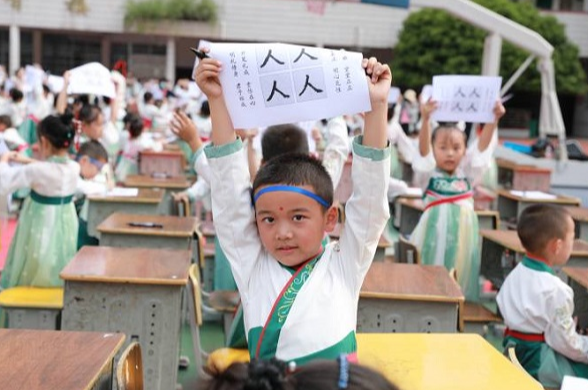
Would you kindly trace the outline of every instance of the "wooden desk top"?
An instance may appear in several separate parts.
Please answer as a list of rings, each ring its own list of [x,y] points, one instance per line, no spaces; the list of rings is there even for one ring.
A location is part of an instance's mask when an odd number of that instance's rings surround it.
[[[190,251],[183,250],[137,248],[120,248],[97,246],[84,246],[80,250],[59,275],[63,280],[96,282],[171,285],[183,285],[187,284],[191,255]]]
[[[331,238],[337,241],[340,237],[341,231],[341,224],[337,223],[333,231],[328,233]],[[391,243],[385,238],[383,234],[380,237],[378,244],[378,248],[386,248],[391,246]]]
[[[180,190],[188,188],[191,184],[186,177],[182,176],[174,177],[162,178],[158,178],[150,176],[144,175],[128,175],[124,183],[124,187],[137,187],[156,188],[175,189]]]
[[[12,329],[0,329],[0,362],[0,389],[16,389],[39,390],[51,389],[70,390],[88,390],[93,388],[101,373],[112,360],[124,342],[125,334],[116,333],[80,332]]]
[[[454,390],[458,389],[495,390],[542,390],[542,386],[521,370],[515,367],[511,362],[480,336],[475,334],[389,334],[357,334],[359,362],[380,372],[402,389],[421,390]]]
[[[512,230],[481,230],[480,235],[485,238],[497,243],[504,247],[519,253],[525,253],[525,249],[523,247],[516,231]],[[588,242],[580,239],[575,239],[571,255],[571,256],[588,257]]]
[[[98,225],[97,229],[100,233],[121,234],[132,234],[150,236],[181,237],[192,237],[194,232],[198,226],[198,220],[194,217],[187,217],[152,215],[125,214],[117,212],[112,214],[106,219]],[[130,223],[156,223],[164,226],[161,228],[137,227],[128,225]]]
[[[360,293],[361,298],[373,298],[449,302],[464,302],[464,297],[457,283],[450,277],[448,272],[444,267],[382,262],[373,262],[363,283]]]
[[[148,157],[166,157],[185,158],[185,156],[181,150],[165,150],[161,151],[145,150],[139,152],[141,156]]]
[[[156,189],[144,188],[139,188],[137,196],[114,196],[96,195],[92,195],[88,196],[88,199],[95,202],[102,202],[106,203],[110,202],[123,203],[138,203],[155,204],[159,204],[163,198],[164,192],[160,190]]]
[[[575,221],[582,222],[588,222],[588,208],[576,207],[565,207],[570,213],[572,217]]]
[[[529,198],[512,194],[510,190],[499,189],[497,192],[499,196],[503,196],[503,197],[518,201],[522,201],[540,203],[548,203],[555,204],[568,205],[579,206],[581,203],[580,199],[573,197],[564,196],[562,195],[552,194],[558,197],[555,199],[541,199]]]
[[[500,158],[497,158],[496,161],[498,167],[518,171],[523,171],[541,173],[551,173],[552,171],[551,169],[525,164],[518,164],[512,161]]]
[[[585,288],[588,288],[588,268],[580,267],[563,267],[562,269],[565,274]]]

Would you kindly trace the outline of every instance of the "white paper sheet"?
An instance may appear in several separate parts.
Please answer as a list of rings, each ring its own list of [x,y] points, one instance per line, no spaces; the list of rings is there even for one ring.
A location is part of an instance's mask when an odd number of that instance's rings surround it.
[[[45,74],[43,70],[31,65],[26,65],[25,70],[25,77],[26,83],[30,88],[34,88],[41,87],[45,77]]]
[[[210,56],[222,62],[224,68],[220,75],[220,79],[229,112],[235,128],[249,128],[329,118],[340,115],[371,111],[367,81],[364,70],[361,66],[362,57],[361,53],[350,52],[276,43],[258,44],[233,44],[201,42],[199,47],[210,47]]]
[[[425,103],[432,97],[433,87],[433,86],[429,84],[424,86],[423,87],[421,91],[420,96],[419,98],[421,103]]]
[[[502,80],[502,77],[478,76],[451,76],[433,76],[433,91],[432,96],[439,104],[438,109],[432,114],[432,119],[436,121],[460,121],[478,123],[488,123],[494,120],[493,109],[498,98]]]
[[[115,87],[111,77],[110,71],[100,63],[92,62],[70,70],[70,78],[68,90],[68,94],[90,94],[102,96],[106,96],[111,98],[115,98]]]
[[[116,187],[109,191],[105,194],[106,196],[119,197],[133,197],[137,196],[139,191],[138,188],[137,188]]]
[[[392,87],[389,92],[388,99],[388,103],[391,104],[396,104],[400,95],[401,92],[399,88],[395,87]]]
[[[563,379],[562,383],[561,390],[588,390],[588,380],[586,379],[576,377],[568,376],[564,376]]]
[[[510,191],[513,195],[517,196],[522,197],[529,199],[544,200],[552,200],[557,199],[557,196],[555,195],[539,191],[519,191],[512,190]]]
[[[47,84],[49,88],[54,94],[58,94],[63,88],[64,84],[64,80],[62,76],[49,75],[47,79]]]

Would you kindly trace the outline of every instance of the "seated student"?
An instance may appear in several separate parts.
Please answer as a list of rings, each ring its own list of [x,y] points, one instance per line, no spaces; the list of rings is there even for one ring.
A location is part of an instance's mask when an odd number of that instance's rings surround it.
[[[124,132],[121,141],[121,157],[117,164],[115,171],[115,177],[117,182],[124,182],[127,176],[130,175],[138,174],[139,170],[139,153],[144,150],[151,149],[154,145],[152,139],[147,134],[143,132],[144,125],[142,120],[139,118],[133,118],[128,123],[128,131]]]
[[[75,160],[80,164],[80,177],[78,181],[77,190],[76,203],[82,203],[81,209],[78,214],[79,225],[77,243],[78,249],[85,245],[90,245],[97,246],[100,241],[96,238],[88,235],[87,224],[88,203],[86,196],[92,194],[103,193],[108,190],[106,183],[94,180],[102,170],[104,165],[108,163],[108,153],[102,144],[95,140],[91,140],[82,144],[79,149]]]
[[[588,337],[579,335],[573,318],[574,304],[573,290],[555,275],[553,268],[565,265],[571,253],[574,240],[574,222],[569,214],[564,208],[545,204],[538,204],[526,208],[518,219],[517,232],[526,253],[524,258],[507,277],[497,296],[497,303],[507,327],[503,344],[506,348],[513,345],[518,359],[527,372],[547,387],[560,388],[564,375],[588,378]]]
[[[276,358],[300,363],[319,358],[334,359],[342,353],[356,353],[355,333],[359,290],[375,253],[378,241],[389,216],[386,194],[390,167],[386,135],[387,98],[391,80],[390,69],[373,58],[361,62],[366,71],[372,111],[366,114],[364,135],[354,141],[354,193],[347,204],[346,221],[339,241],[322,246],[324,233],[333,229],[337,221],[337,211],[333,205],[333,185],[328,173],[318,160],[303,154],[289,154],[273,158],[261,167],[252,186],[244,155],[240,151],[242,143],[236,136],[225,102],[219,79],[221,62],[208,58],[200,61],[196,71],[196,83],[209,99],[213,126],[211,146],[204,148],[211,170],[211,183],[215,224],[220,243],[229,260],[242,299],[250,356],[263,359]]]
[[[21,136],[18,132],[19,131],[12,126],[12,122],[10,116],[6,115],[0,115],[0,137],[6,144],[10,151],[14,151],[21,152],[25,151],[28,147],[27,143]]]
[[[331,360],[316,361],[297,368],[276,359],[265,360],[254,360],[249,363],[234,363],[223,372],[215,373],[212,378],[202,380],[196,385],[196,390],[239,390],[243,389],[254,390],[333,390],[341,389],[356,390],[399,390],[396,386],[390,382],[380,373],[367,367],[357,364],[350,364],[345,357],[341,356],[337,361]]]

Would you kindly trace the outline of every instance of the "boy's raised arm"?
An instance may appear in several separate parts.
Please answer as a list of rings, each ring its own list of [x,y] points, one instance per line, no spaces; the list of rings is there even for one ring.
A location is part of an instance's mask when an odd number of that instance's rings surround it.
[[[230,143],[236,140],[236,136],[235,131],[225,102],[219,78],[219,75],[222,70],[222,62],[211,58],[205,58],[200,60],[195,72],[195,79],[197,84],[202,91],[208,98],[210,107],[212,127],[212,135],[211,137],[213,145],[218,146]],[[209,49],[203,49],[205,53]]]
[[[387,144],[387,113],[388,105],[387,100],[392,80],[392,75],[389,66],[378,62],[376,58],[372,57],[369,59],[363,59],[362,66],[366,69],[366,73],[369,79],[368,85],[372,110],[365,115],[364,134],[362,145],[379,149],[385,148]]]

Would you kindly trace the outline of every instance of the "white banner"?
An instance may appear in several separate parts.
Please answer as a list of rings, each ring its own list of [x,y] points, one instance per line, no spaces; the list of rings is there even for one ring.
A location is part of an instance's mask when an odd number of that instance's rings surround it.
[[[68,94],[88,94],[104,96],[111,98],[115,98],[115,87],[111,77],[110,71],[100,63],[92,62],[70,70],[70,76],[68,90]]]

